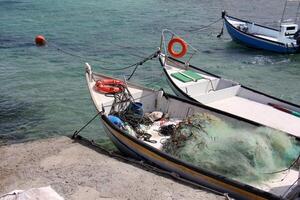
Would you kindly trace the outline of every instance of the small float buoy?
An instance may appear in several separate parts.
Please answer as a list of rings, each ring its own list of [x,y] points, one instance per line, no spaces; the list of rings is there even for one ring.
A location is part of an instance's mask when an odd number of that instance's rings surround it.
[[[37,35],[35,38],[35,42],[37,46],[45,46],[46,44],[46,38],[45,40],[44,36],[40,35]]]

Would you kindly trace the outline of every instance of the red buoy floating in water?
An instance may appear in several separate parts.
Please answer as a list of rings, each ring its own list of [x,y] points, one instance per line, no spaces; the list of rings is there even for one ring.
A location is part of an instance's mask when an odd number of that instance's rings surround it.
[[[37,46],[45,46],[47,42],[46,43],[46,38],[45,40],[44,36],[40,35],[37,35],[35,38],[35,42]]]

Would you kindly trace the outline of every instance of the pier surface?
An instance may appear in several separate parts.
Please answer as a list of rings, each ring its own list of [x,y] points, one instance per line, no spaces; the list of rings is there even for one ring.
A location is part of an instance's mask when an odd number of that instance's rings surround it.
[[[87,199],[90,200],[108,200],[110,199],[119,200],[123,199],[130,200],[136,199],[141,200],[145,199],[149,200],[153,199],[157,200],[186,199],[197,199],[216,200],[225,198],[208,192],[188,186],[157,174],[100,153],[85,145],[75,142],[67,137],[59,137],[57,138],[45,139],[36,141],[9,145],[0,147],[0,196],[13,190],[25,190],[36,187],[50,186],[60,195],[66,199],[77,200]]]

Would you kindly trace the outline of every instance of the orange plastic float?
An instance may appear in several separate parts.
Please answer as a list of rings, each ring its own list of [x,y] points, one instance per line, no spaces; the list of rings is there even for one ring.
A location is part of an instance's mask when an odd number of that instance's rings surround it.
[[[105,79],[101,80],[98,80],[95,85],[96,90],[101,93],[108,94],[113,94],[118,93],[124,91],[125,85],[123,81],[112,79]]]
[[[168,44],[168,51],[172,57],[176,58],[180,58],[184,56],[187,52],[188,48],[188,46],[184,40],[178,37],[174,37],[173,40],[172,38]],[[181,50],[182,51],[178,52],[174,50],[174,46],[175,44],[179,44],[181,46]]]
[[[37,35],[35,38],[35,42],[37,46],[45,46],[47,42],[46,41],[45,37],[41,35]]]

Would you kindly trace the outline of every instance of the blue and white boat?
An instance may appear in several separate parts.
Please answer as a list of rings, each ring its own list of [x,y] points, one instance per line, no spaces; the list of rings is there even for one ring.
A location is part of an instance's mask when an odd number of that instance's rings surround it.
[[[298,29],[298,24],[291,22],[282,22],[279,29],[268,27],[234,17],[228,15],[224,12],[222,15],[226,27],[229,34],[233,40],[246,45],[247,46],[258,49],[266,50],[274,52],[283,53],[296,53],[300,51],[300,32]]]

